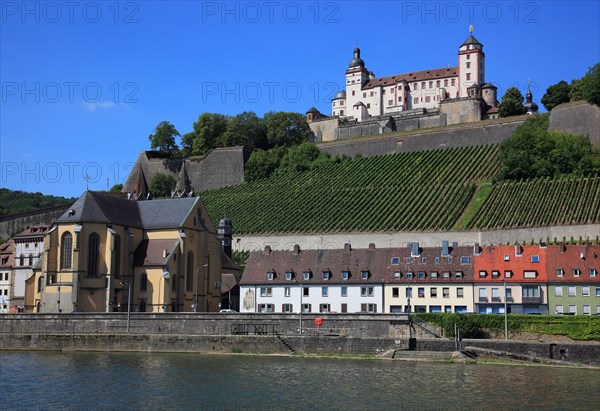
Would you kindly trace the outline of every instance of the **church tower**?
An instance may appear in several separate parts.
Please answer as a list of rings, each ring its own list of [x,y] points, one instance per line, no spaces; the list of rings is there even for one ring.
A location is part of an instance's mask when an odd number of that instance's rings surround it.
[[[226,215],[219,221],[217,228],[217,238],[221,243],[223,252],[229,257],[233,256],[232,255],[232,234],[233,228],[230,220],[229,220]]]
[[[483,51],[483,45],[472,35],[473,27],[471,24],[469,37],[461,44],[458,55],[459,81],[459,95],[450,97],[468,97],[468,88],[474,84],[483,85],[485,81],[485,55]]]
[[[345,104],[348,116],[352,116],[356,118],[356,114],[354,111],[354,107],[362,98],[362,87],[369,79],[369,72],[365,67],[365,63],[360,57],[360,50],[357,46],[354,50],[354,58],[349,62],[349,67],[346,71],[346,95]]]

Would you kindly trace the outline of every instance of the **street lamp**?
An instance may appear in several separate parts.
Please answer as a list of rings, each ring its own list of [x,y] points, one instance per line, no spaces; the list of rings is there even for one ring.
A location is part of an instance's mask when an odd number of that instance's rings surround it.
[[[506,284],[506,280],[503,280],[504,290],[504,318],[505,336],[505,340],[508,340],[508,332],[507,313],[507,301]]]
[[[193,312],[197,312],[198,310],[198,273],[200,268],[203,268],[208,267],[208,263],[201,266],[198,266],[196,271],[195,280],[195,297],[193,307]]]
[[[121,282],[120,284],[122,288],[125,285],[129,286],[128,287],[128,298],[127,317],[127,332],[129,335],[130,331],[130,323],[131,303],[131,283],[127,283]]]

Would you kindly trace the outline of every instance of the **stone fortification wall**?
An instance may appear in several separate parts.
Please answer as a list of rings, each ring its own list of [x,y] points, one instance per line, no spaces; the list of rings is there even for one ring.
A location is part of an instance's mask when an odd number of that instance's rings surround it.
[[[440,232],[400,232],[378,233],[359,233],[319,234],[309,233],[282,235],[253,235],[234,237],[234,249],[239,251],[244,250],[262,250],[267,245],[276,250],[291,249],[297,244],[303,249],[336,249],[343,248],[345,243],[350,243],[353,248],[368,248],[369,244],[373,243],[379,248],[404,247],[411,242],[418,242],[422,246],[440,246],[443,240],[456,242],[460,245],[472,245],[477,244],[486,245],[514,244],[518,242],[522,244],[550,240],[551,242],[558,241],[582,240],[597,241],[600,231],[600,224],[592,224],[588,225],[573,225],[526,228],[503,230]]]
[[[320,149],[332,155],[346,155],[352,157],[359,155],[366,157],[403,152],[411,152],[444,148],[459,147],[498,143],[510,137],[516,127],[524,122],[525,116],[513,118],[492,120],[435,129],[420,130],[413,132],[385,134],[363,139],[337,140],[333,142],[319,144]]]
[[[563,104],[556,107],[551,111],[550,124],[549,130],[559,130],[568,132],[588,136],[593,145],[600,147],[600,107],[583,101]]]
[[[123,187],[123,192],[130,192],[135,184],[139,167],[142,167],[148,185],[149,187],[153,176],[159,173],[169,175],[177,180],[184,161],[190,183],[195,192],[199,192],[242,183],[244,178],[245,151],[243,147],[232,147],[230,148],[218,148],[210,152],[207,156],[200,159],[190,158],[186,159],[160,158],[152,158],[152,153],[144,151],[138,157],[134,166]]]
[[[67,211],[70,205],[65,205],[63,206],[57,206],[29,212],[7,215],[0,218],[0,238],[8,239],[10,237],[22,231],[29,226],[50,224]]]

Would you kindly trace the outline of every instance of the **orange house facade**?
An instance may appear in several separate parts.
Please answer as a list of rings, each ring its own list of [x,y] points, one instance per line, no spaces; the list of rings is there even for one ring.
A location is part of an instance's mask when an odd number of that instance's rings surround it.
[[[508,246],[483,246],[480,254],[474,257],[474,300],[475,312],[480,313],[501,314],[505,312],[515,314],[548,314],[547,271],[547,247],[538,245],[525,246],[517,244]]]

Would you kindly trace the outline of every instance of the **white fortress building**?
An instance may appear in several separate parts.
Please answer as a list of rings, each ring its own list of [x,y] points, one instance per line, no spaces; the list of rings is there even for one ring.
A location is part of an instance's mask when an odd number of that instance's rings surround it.
[[[313,107],[307,113],[307,119],[319,141],[325,141],[339,138],[350,137],[354,134],[331,136],[332,120],[336,120],[339,126],[356,125],[361,122],[378,121],[381,127],[380,132],[394,131],[403,118],[411,118],[422,116],[430,118],[423,125],[400,127],[396,129],[408,129],[476,121],[487,118],[494,118],[498,116],[497,88],[490,83],[485,83],[485,56],[482,43],[473,36],[471,27],[469,37],[459,46],[457,66],[423,70],[377,78],[367,68],[358,47],[354,49],[354,55],[346,71],[345,89],[336,94],[331,103],[331,116],[325,116]],[[329,124],[318,127],[318,123],[329,120]],[[365,135],[363,131],[357,135]]]

